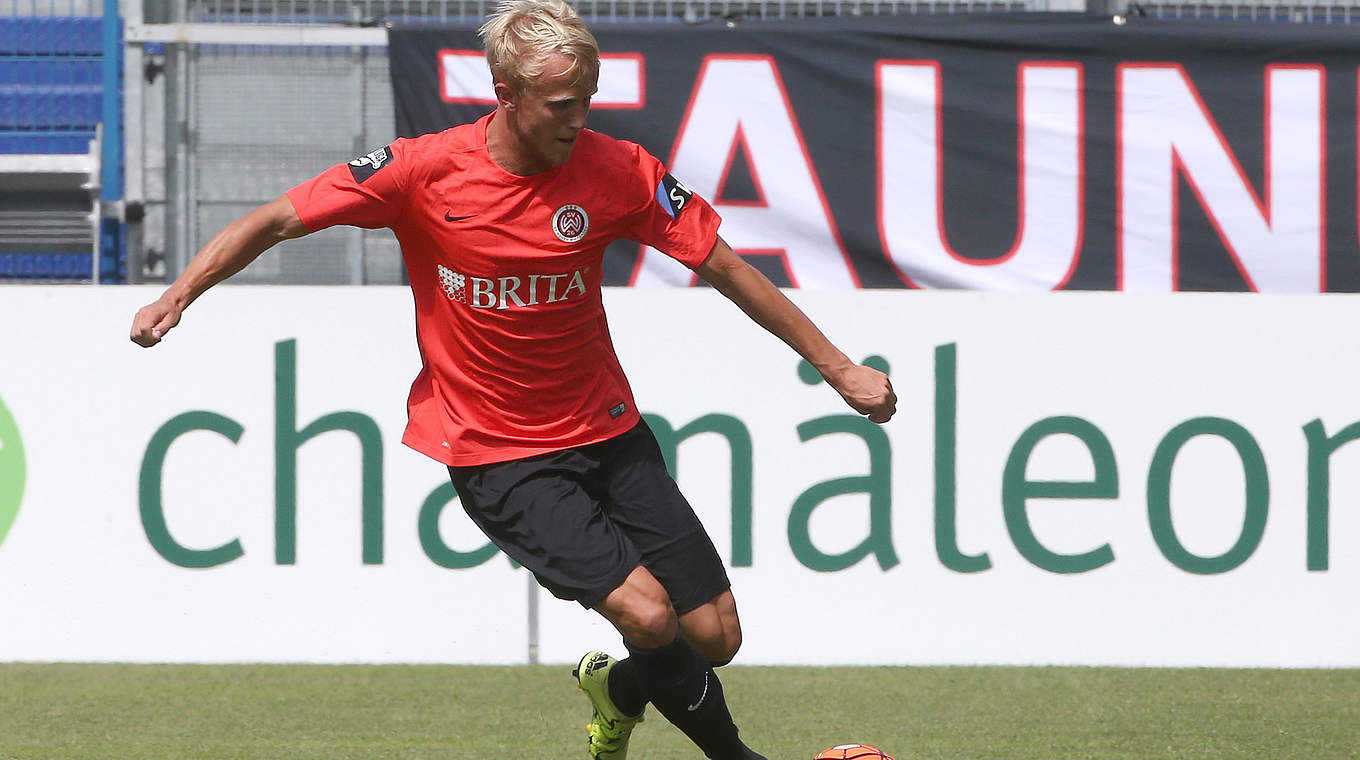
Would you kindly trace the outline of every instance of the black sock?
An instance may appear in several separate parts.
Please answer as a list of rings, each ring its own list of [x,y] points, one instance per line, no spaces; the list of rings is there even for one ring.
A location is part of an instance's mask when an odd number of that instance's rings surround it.
[[[678,635],[674,642],[658,648],[641,648],[625,643],[631,655],[632,666],[647,698],[666,718],[684,733],[712,760],[765,760],[741,742],[727,707],[720,682],[706,659]]]
[[[648,701],[637,672],[636,664],[631,656],[617,662],[610,671],[608,682],[608,695],[615,705],[626,715],[635,716],[642,712]]]

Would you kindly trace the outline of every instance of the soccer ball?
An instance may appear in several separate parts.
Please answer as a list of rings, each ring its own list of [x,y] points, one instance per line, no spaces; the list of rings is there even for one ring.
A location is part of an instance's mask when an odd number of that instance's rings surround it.
[[[813,760],[894,760],[891,756],[876,747],[860,744],[842,744],[825,750],[817,755]]]

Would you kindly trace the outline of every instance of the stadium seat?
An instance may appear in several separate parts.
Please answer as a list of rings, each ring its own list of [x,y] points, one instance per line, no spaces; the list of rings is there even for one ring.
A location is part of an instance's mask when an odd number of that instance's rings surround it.
[[[98,229],[101,211],[99,201],[100,153],[99,139],[90,140],[84,154],[0,154],[0,257],[0,278],[89,279],[99,238]]]
[[[102,19],[98,17],[0,16],[0,201],[0,280],[90,280],[98,243],[100,160],[98,135],[102,118]]]

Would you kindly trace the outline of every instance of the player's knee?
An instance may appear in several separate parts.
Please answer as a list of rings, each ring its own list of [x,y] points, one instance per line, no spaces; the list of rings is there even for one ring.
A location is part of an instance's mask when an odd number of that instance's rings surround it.
[[[687,638],[691,643],[713,667],[720,667],[729,663],[733,660],[741,645],[741,633],[738,626],[730,628],[726,627],[716,630],[709,630],[701,632],[690,630],[686,630]]]
[[[716,655],[709,658],[714,667],[720,667],[730,663],[734,659],[742,644],[742,637],[740,625],[724,630],[722,639],[714,653]]]
[[[640,565],[634,569],[620,586],[616,588],[595,608],[615,626],[629,644],[640,647],[650,648],[663,646],[673,641],[679,630],[679,624],[666,590],[645,568]]]
[[[634,605],[624,619],[624,634],[626,639],[635,645],[648,648],[664,646],[674,640],[678,630],[678,626],[674,612],[668,603],[649,600]]]
[[[742,644],[742,633],[739,625],[734,628],[727,631],[726,640],[726,658],[722,664],[726,664],[732,660],[740,649]]]

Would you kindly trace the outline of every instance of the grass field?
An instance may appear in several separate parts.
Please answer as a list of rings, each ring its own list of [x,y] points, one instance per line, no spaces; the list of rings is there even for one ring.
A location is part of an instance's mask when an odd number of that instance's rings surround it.
[[[772,760],[807,760],[826,746],[848,742],[874,743],[900,760],[1030,759],[1317,760],[1360,757],[1360,671],[1161,670],[1070,668],[799,668],[729,667],[720,672],[743,736]],[[527,760],[584,760],[584,729],[590,710],[563,667],[369,666],[177,666],[0,664],[0,758],[31,760],[46,758],[219,758],[272,760],[410,758],[523,758]],[[659,716],[651,713],[634,735],[630,760],[698,760],[702,756]]]

